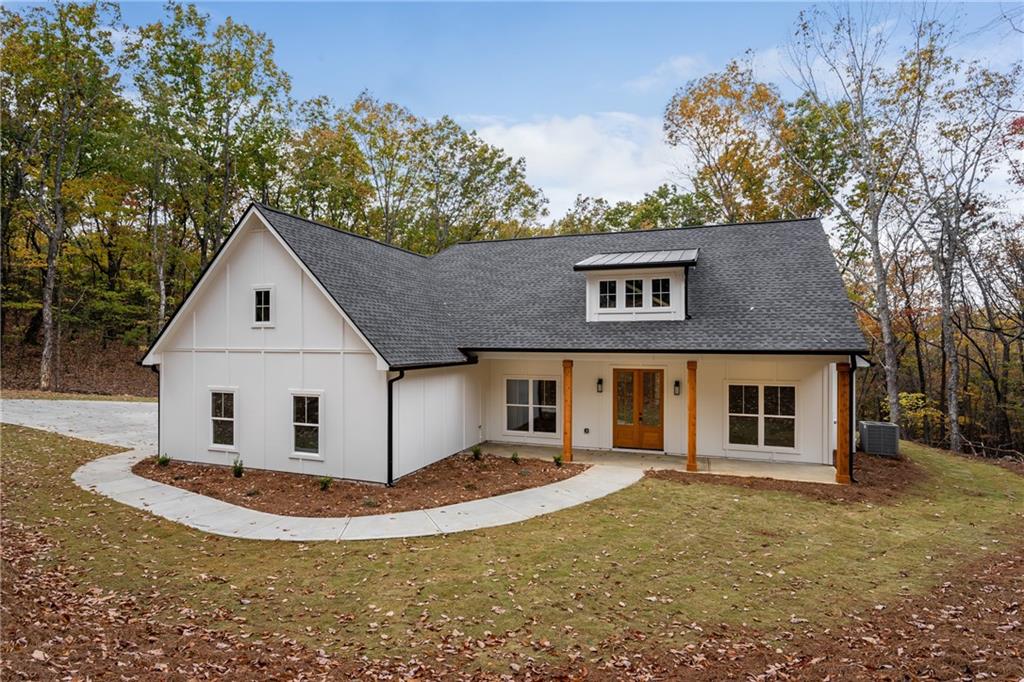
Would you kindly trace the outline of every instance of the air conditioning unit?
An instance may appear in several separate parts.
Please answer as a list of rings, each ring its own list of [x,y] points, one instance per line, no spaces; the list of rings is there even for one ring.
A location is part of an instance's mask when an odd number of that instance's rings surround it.
[[[900,430],[898,425],[887,422],[861,421],[859,425],[860,447],[864,452],[894,458],[899,458],[899,442]]]

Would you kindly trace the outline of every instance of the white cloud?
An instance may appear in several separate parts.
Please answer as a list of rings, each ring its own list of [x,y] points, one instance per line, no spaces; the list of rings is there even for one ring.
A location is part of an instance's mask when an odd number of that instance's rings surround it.
[[[646,74],[626,82],[627,89],[639,92],[647,92],[659,87],[667,86],[672,87],[682,85],[684,81],[691,79],[708,71],[710,66],[703,57],[691,55],[678,55],[657,65],[654,69]]]
[[[543,190],[550,201],[551,218],[561,217],[579,194],[603,197],[611,202],[638,199],[661,184],[672,181],[679,165],[680,153],[664,143],[660,118],[615,112],[567,117],[557,116],[510,123],[494,121],[476,128],[478,133],[488,143],[501,147],[512,156],[526,158],[528,180]],[[472,117],[461,117],[467,121]]]

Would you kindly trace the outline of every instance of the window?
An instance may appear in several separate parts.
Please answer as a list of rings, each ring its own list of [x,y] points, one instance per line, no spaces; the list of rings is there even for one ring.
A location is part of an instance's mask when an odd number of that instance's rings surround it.
[[[613,309],[617,307],[616,292],[617,281],[613,280],[604,280],[599,282],[599,307],[603,309]]]
[[[234,447],[234,393],[227,391],[211,391],[211,441],[214,446],[229,447]]]
[[[506,379],[506,430],[512,432],[552,434],[557,433],[557,381],[552,379],[518,379]]]
[[[320,397],[313,395],[293,395],[293,416],[294,452],[298,454],[305,454],[318,455],[320,451],[320,428],[319,423]]]
[[[630,308],[639,308],[643,307],[643,279],[627,279],[625,282],[625,307]]]
[[[254,307],[253,324],[259,326],[270,326],[272,322],[271,310],[272,294],[272,288],[254,288]]]
[[[728,385],[728,444],[768,448],[795,448],[795,386]]]
[[[652,290],[652,307],[656,308],[661,307],[670,307],[670,278],[656,278],[651,280]]]

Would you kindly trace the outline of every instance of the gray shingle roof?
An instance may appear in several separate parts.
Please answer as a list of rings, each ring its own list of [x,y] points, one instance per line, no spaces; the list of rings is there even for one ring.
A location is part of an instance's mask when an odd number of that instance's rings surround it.
[[[428,258],[258,205],[261,212],[389,364],[395,368],[464,362],[474,350],[841,353],[865,352],[866,345],[820,222],[815,219],[573,236],[462,243]],[[573,265],[599,254],[699,249],[699,263],[690,269],[688,321],[586,322],[585,273],[574,271]]]

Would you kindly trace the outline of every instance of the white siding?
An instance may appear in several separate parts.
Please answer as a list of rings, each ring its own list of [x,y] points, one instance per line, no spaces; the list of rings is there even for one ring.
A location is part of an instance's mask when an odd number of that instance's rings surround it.
[[[483,373],[478,365],[408,371],[405,377],[395,383],[393,389],[395,429],[394,458],[395,478],[404,476],[445,457],[465,449],[481,441],[481,409]]]
[[[252,215],[205,280],[161,348],[161,450],[172,458],[229,465],[237,454],[210,448],[210,386],[231,387],[235,392],[235,445],[246,466],[380,482],[386,481],[386,373],[378,368],[377,358],[273,235],[261,226],[258,218]],[[320,425],[323,462],[292,456],[292,390],[322,391]],[[253,286],[273,285],[272,328],[259,328],[252,325]]]

